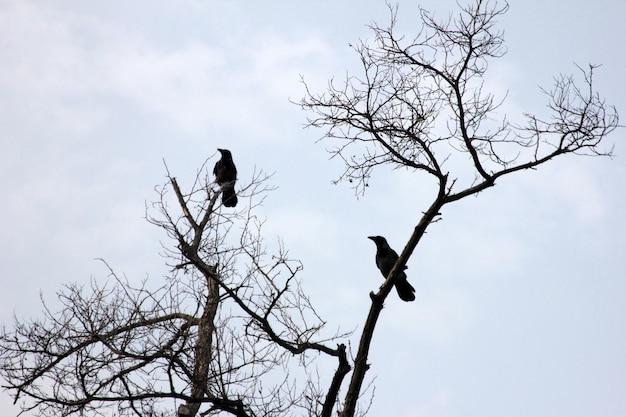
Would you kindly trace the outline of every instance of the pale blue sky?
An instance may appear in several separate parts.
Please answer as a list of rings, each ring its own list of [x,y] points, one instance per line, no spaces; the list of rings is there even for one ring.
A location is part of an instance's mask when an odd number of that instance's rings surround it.
[[[338,161],[329,161],[318,131],[302,129],[306,115],[288,101],[302,97],[301,75],[317,87],[358,67],[358,59],[348,44],[369,35],[366,23],[389,19],[384,1],[253,2],[235,1],[109,1],[105,2],[0,0],[0,186],[4,196],[0,216],[5,222],[0,239],[0,322],[8,322],[12,315],[36,317],[40,314],[39,294],[52,301],[61,284],[107,276],[103,266],[93,259],[102,258],[131,279],[160,279],[167,271],[158,253],[163,233],[143,220],[145,202],[154,198],[153,186],[165,182],[163,158],[182,184],[191,181],[197,167],[219,147],[231,148],[242,179],[250,176],[255,166],[274,173],[273,184],[278,186],[263,206],[268,241],[280,234],[292,256],[304,261],[303,283],[331,328],[353,329],[361,324],[369,307],[367,293],[382,283],[373,261],[375,247],[365,236],[381,234],[399,251],[433,195],[428,179],[402,171],[377,171],[365,196],[357,200],[348,185],[330,183],[342,171]],[[539,169],[500,180],[495,188],[444,209],[442,221],[433,225],[409,262],[408,278],[416,288],[417,301],[408,305],[390,297],[374,338],[369,376],[377,379],[371,416],[430,417],[604,417],[626,415],[626,242],[625,147],[621,130],[607,139],[615,148],[615,159],[564,158]],[[510,53],[491,65],[486,85],[497,93],[510,92],[504,108],[512,119],[524,111],[545,112],[545,104],[537,86],[549,86],[554,75],[576,71],[574,64],[602,64],[596,79],[599,92],[626,116],[625,2],[539,1],[512,2],[509,13],[501,19]],[[410,32],[418,2],[400,0],[400,27]],[[426,0],[421,5],[444,15],[454,3]],[[5,393],[0,393],[0,415],[11,415],[14,409]]]

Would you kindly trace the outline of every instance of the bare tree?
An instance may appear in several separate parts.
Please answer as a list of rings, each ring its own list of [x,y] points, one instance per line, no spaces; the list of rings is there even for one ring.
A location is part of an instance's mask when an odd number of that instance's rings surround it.
[[[417,223],[397,262],[378,293],[371,293],[372,304],[361,335],[350,383],[344,400],[343,417],[354,416],[368,364],[367,360],[374,330],[385,299],[429,225],[438,219],[441,208],[445,205],[479,193],[495,185],[498,178],[537,167],[561,155],[571,154],[596,156],[611,155],[611,149],[605,149],[601,140],[618,127],[618,116],[614,107],[606,105],[593,87],[594,65],[579,69],[579,77],[561,75],[555,78],[553,88],[543,91],[548,99],[549,117],[545,119],[525,113],[525,123],[513,124],[499,111],[503,101],[484,89],[484,80],[489,60],[505,55],[503,33],[496,28],[496,19],[507,11],[509,5],[482,0],[476,0],[470,6],[460,6],[459,13],[441,21],[420,7],[421,29],[411,41],[396,33],[397,8],[390,7],[391,17],[389,26],[370,25],[374,35],[374,43],[361,42],[353,47],[359,57],[362,68],[360,75],[349,75],[341,83],[331,80],[325,93],[314,93],[305,82],[306,93],[299,105],[311,114],[308,126],[325,130],[323,140],[332,142],[331,155],[343,159],[345,170],[338,180],[347,180],[354,184],[357,192],[363,192],[374,169],[386,165],[396,168],[405,168],[425,175],[437,185],[437,192]]]
[[[301,288],[297,276],[302,268],[300,262],[290,259],[281,244],[275,254],[267,253],[261,234],[262,221],[253,212],[268,190],[264,174],[256,173],[249,184],[239,191],[240,196],[249,199],[248,207],[238,211],[224,208],[217,202],[221,192],[211,180],[205,163],[189,192],[183,192],[176,179],[170,176],[168,184],[158,189],[158,199],[153,206],[158,214],[149,216],[147,220],[166,231],[174,246],[164,246],[164,255],[172,272],[164,284],[153,285],[149,280],[136,285],[110,271],[109,279],[104,282],[93,280],[87,289],[72,283],[60,291],[61,308],[58,312],[45,308],[43,320],[29,321],[15,320],[14,329],[0,333],[0,371],[15,399],[28,398],[22,407],[24,411],[36,409],[42,416],[108,415],[107,404],[114,404],[121,415],[154,416],[174,415],[172,399],[178,402],[177,416],[215,415],[225,413],[241,417],[285,414],[296,407],[311,415],[319,415],[324,404],[323,393],[309,363],[317,356],[335,357],[344,369],[347,361],[344,345],[330,347],[326,344],[339,335],[322,340],[321,331],[324,325]],[[294,360],[307,366],[292,365]]]
[[[325,130],[324,139],[334,143],[331,153],[345,161],[345,170],[339,179],[350,180],[361,193],[375,169],[384,166],[408,169],[433,181],[437,188],[396,263],[378,292],[370,294],[371,304],[355,355],[348,355],[343,334],[325,335],[324,324],[297,281],[301,267],[279,243],[276,253],[269,254],[261,235],[262,222],[254,212],[268,190],[265,176],[257,173],[238,191],[245,208],[225,209],[218,203],[219,188],[211,182],[209,169],[203,165],[188,192],[172,177],[159,191],[149,221],[164,230],[172,243],[163,247],[171,273],[162,284],[145,281],[136,286],[112,271],[106,283],[93,280],[88,288],[70,284],[60,291],[61,310],[45,309],[43,320],[16,321],[12,329],[0,332],[0,374],[16,400],[25,399],[23,410],[36,410],[42,416],[104,415],[107,404],[115,405],[120,413],[141,416],[173,415],[184,416],[229,414],[239,416],[303,414],[330,417],[334,411],[344,417],[366,413],[357,407],[368,367],[368,354],[378,318],[389,292],[430,224],[439,219],[441,207],[493,187],[499,177],[537,167],[562,154],[610,155],[601,140],[618,127],[617,111],[602,100],[593,87],[594,66],[578,68],[580,77],[558,76],[552,88],[545,91],[551,113],[546,119],[527,113],[523,122],[513,123],[500,113],[502,101],[485,90],[484,81],[489,61],[505,54],[502,32],[496,28],[496,20],[509,6],[477,0],[472,5],[461,7],[459,13],[441,21],[422,8],[420,32],[410,41],[395,32],[397,9],[392,7],[389,26],[371,25],[375,41],[354,46],[363,68],[360,75],[350,75],[340,83],[331,80],[325,93],[316,94],[308,87],[300,105],[311,114],[308,125]],[[313,361],[331,359],[335,373],[318,380]],[[339,390],[351,370],[350,381],[344,393]]]

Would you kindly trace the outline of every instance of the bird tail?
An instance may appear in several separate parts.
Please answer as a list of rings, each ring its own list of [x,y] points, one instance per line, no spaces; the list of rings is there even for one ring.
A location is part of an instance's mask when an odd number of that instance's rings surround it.
[[[410,284],[406,278],[406,275],[398,277],[398,278],[395,284],[396,289],[400,299],[406,302],[415,301],[415,291],[414,287]]]
[[[238,199],[234,189],[234,187],[224,187],[222,193],[222,204],[226,207],[234,207],[237,205]]]

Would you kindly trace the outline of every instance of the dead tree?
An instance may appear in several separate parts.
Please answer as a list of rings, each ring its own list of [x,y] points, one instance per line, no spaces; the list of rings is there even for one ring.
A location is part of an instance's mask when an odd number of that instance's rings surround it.
[[[612,154],[601,141],[618,127],[618,116],[614,107],[607,105],[594,89],[593,81],[595,66],[578,67],[578,76],[557,76],[551,89],[544,90],[550,112],[546,117],[524,114],[525,122],[512,123],[499,111],[503,100],[485,90],[484,81],[490,60],[502,57],[505,53],[503,34],[496,26],[496,19],[507,11],[509,5],[477,0],[468,6],[461,6],[458,13],[440,21],[427,11],[420,8],[421,26],[416,36],[410,40],[396,32],[397,8],[390,7],[391,18],[388,26],[372,25],[373,43],[362,42],[354,46],[362,67],[358,75],[349,75],[341,82],[331,80],[323,93],[316,93],[305,83],[306,93],[299,106],[310,113],[307,126],[324,129],[323,141],[331,144],[330,153],[344,162],[345,169],[339,179],[351,182],[358,192],[363,192],[373,171],[384,166],[408,169],[433,181],[438,186],[431,202],[413,227],[413,231],[398,260],[379,291],[371,294],[371,306],[354,360],[354,369],[343,403],[342,417],[354,416],[368,364],[367,360],[375,327],[385,299],[429,225],[438,219],[443,206],[492,188],[500,177],[537,167],[559,156],[569,154],[599,156]]]
[[[412,227],[411,236],[379,291],[370,294],[371,304],[354,357],[337,340],[345,335],[325,334],[324,325],[299,285],[300,262],[290,259],[281,245],[271,255],[261,237],[262,220],[255,215],[255,208],[267,191],[263,175],[255,174],[248,184],[238,185],[239,208],[223,208],[218,201],[220,191],[204,165],[190,187],[183,187],[168,173],[168,183],[161,188],[148,220],[165,231],[171,243],[162,249],[171,273],[164,280],[152,278],[137,285],[111,271],[107,281],[92,280],[89,286],[69,285],[60,291],[61,309],[45,308],[43,320],[16,320],[12,328],[0,331],[0,377],[24,411],[35,410],[40,416],[108,415],[107,406],[115,406],[121,415],[152,416],[234,415],[238,417],[297,414],[330,417],[335,410],[344,417],[354,417],[368,365],[368,355],[377,321],[388,293],[429,226],[439,218],[443,206],[492,188],[500,177],[537,167],[561,155],[611,155],[601,141],[618,126],[617,112],[602,100],[593,87],[594,66],[579,69],[580,77],[558,76],[552,88],[545,91],[551,113],[545,117],[526,113],[524,122],[511,122],[499,113],[501,101],[485,90],[483,82],[489,60],[504,56],[504,41],[495,21],[509,7],[478,0],[451,18],[439,21],[422,9],[420,31],[411,41],[395,33],[396,11],[393,7],[389,26],[372,25],[374,44],[360,43],[355,46],[363,72],[329,84],[327,91],[318,95],[307,88],[300,105],[312,114],[308,125],[325,130],[324,140],[333,142],[332,153],[346,163],[341,179],[350,180],[361,193],[375,169],[385,166],[408,169],[437,185],[430,204]],[[335,373],[325,377],[328,384],[322,387],[310,367],[312,361],[330,359]],[[347,375],[351,377],[344,395],[339,391]]]
[[[270,255],[260,234],[262,221],[253,213],[267,191],[266,177],[258,173],[238,193],[250,203],[237,211],[219,204],[220,187],[212,182],[209,171],[204,165],[187,193],[169,173],[169,182],[158,189],[158,199],[147,217],[150,222],[164,230],[173,244],[162,246],[171,274],[164,280],[153,277],[137,285],[111,271],[106,281],[93,279],[86,288],[75,283],[58,292],[61,310],[44,309],[44,319],[31,321],[15,320],[14,329],[0,332],[0,374],[24,412],[35,409],[40,416],[109,415],[113,406],[121,415],[162,416],[230,415],[241,417],[284,415],[298,408],[308,415],[321,415],[323,407],[331,411],[335,403],[325,404],[326,393],[319,385],[318,377],[305,365],[320,357],[333,358],[342,370],[347,366],[345,346],[329,345],[338,335],[322,336],[323,320],[318,316],[301,287],[297,275],[302,267],[298,261],[290,259],[282,244]]]

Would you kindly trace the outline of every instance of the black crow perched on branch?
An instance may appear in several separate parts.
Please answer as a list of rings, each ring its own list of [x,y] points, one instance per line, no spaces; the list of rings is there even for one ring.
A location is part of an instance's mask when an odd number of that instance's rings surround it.
[[[373,240],[377,247],[376,257],[375,258],[377,267],[378,267],[386,280],[388,276],[399,257],[397,253],[391,248],[384,237],[380,236],[370,236],[369,239]],[[402,271],[395,282],[395,286],[399,296],[404,301],[409,302],[415,300],[415,288],[407,281],[407,277],[404,271]],[[403,269],[407,269],[406,265]]]
[[[234,188],[237,175],[237,170],[232,158],[232,155],[230,151],[225,149],[217,149],[221,154],[221,159],[215,164],[213,172],[216,178],[216,182],[222,188],[222,202],[225,207],[235,207],[238,201]]]

